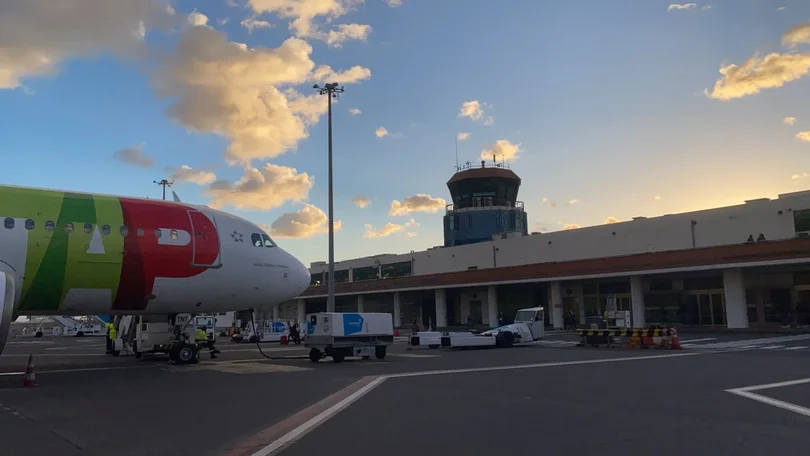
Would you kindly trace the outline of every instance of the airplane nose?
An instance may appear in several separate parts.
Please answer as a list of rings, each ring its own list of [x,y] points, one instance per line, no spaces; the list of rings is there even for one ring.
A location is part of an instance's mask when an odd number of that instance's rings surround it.
[[[295,293],[294,297],[298,297],[310,286],[311,276],[309,271],[303,263],[293,257],[290,265],[291,277],[291,284]]]

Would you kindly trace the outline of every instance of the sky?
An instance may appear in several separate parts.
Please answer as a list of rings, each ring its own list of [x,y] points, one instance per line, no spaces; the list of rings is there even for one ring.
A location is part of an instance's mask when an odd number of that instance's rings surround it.
[[[723,0],[689,3],[649,0],[207,0],[3,0],[0,13],[0,183],[160,199],[162,189],[152,182],[170,178],[181,200],[229,211],[263,226],[279,244],[306,263],[327,259],[327,99],[312,87],[335,81],[345,88],[333,105],[335,260],[424,249],[443,244],[442,217],[450,197],[445,183],[455,171],[457,143],[461,163],[498,154],[522,179],[521,194],[532,230],[546,232],[728,205],[810,189],[810,2],[795,0]]]

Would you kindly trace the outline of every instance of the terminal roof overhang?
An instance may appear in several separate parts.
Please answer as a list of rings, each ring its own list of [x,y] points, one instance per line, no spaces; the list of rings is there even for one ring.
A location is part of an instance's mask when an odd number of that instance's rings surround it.
[[[603,278],[641,274],[658,274],[742,267],[810,263],[810,238],[786,240],[638,254],[632,255],[561,262],[550,262],[502,268],[493,268],[436,274],[341,283],[336,284],[336,295],[347,295],[444,288],[471,287],[490,285]],[[311,286],[299,298],[326,297],[327,286]]]

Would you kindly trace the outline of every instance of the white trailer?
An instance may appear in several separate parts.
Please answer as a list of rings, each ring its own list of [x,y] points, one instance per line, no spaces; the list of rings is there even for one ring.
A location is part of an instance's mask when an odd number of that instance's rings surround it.
[[[348,356],[361,357],[368,360],[373,354],[377,359],[382,359],[386,356],[387,346],[394,343],[392,314],[386,313],[343,313],[327,312],[307,315],[306,320],[306,331],[305,346],[310,349],[309,357],[312,362],[317,362],[324,357],[331,356],[335,362],[341,362]]]
[[[532,307],[517,311],[514,323],[494,328],[481,333],[459,332],[445,333],[441,339],[441,346],[449,348],[478,347],[511,347],[515,345],[528,343],[542,339],[544,335],[544,307]]]

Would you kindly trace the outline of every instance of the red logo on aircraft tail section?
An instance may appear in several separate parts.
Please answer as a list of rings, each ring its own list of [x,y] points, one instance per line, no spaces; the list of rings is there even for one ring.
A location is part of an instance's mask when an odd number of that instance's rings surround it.
[[[185,205],[155,201],[148,201],[125,198],[119,198],[122,210],[124,222],[129,232],[124,241],[124,253],[119,288],[111,310],[120,311],[126,310],[137,311],[145,310],[149,298],[153,292],[155,278],[186,278],[195,276],[205,271],[205,267],[215,265],[220,254],[218,233],[214,224],[205,214]],[[174,230],[179,242],[161,242],[161,237],[170,234],[161,232],[160,238],[155,232],[162,229]],[[186,238],[189,242],[180,242]]]

